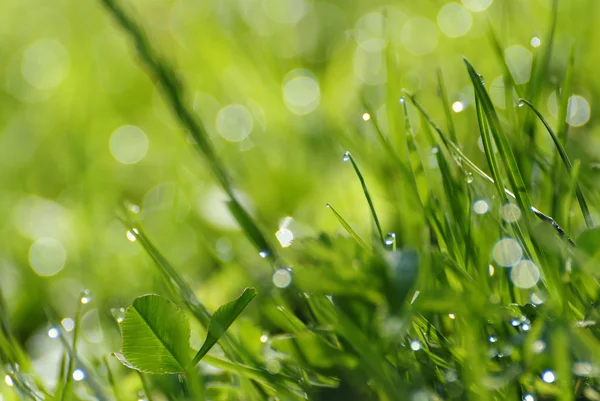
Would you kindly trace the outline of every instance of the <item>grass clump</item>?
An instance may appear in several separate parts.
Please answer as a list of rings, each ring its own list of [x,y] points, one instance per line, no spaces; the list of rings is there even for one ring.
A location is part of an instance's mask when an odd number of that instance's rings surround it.
[[[286,153],[286,141],[268,144],[257,134],[258,150],[247,153],[257,171],[249,172],[237,160],[256,144],[242,141],[235,150],[212,130],[213,119],[217,130],[238,129],[261,113],[251,102],[207,118],[212,100],[204,94],[191,101],[194,86],[174,66],[175,52],[158,39],[142,10],[117,0],[99,0],[116,30],[134,45],[133,56],[152,81],[146,83],[170,109],[167,143],[188,139],[171,155],[166,145],[153,155],[178,166],[176,182],[192,181],[191,188],[179,183],[170,193],[164,182],[137,207],[138,186],[150,179],[137,176],[126,181],[132,188],[100,203],[126,199],[115,217],[131,244],[144,251],[134,259],[114,258],[119,266],[135,265],[128,288],[118,288],[108,277],[92,294],[86,290],[68,308],[44,292],[34,298],[42,312],[35,320],[45,333],[33,337],[19,312],[6,305],[18,297],[0,293],[0,355],[5,377],[0,399],[68,400],[266,400],[562,400],[599,399],[600,339],[597,324],[599,230],[593,225],[597,204],[588,154],[571,143],[569,124],[583,135],[593,122],[576,129],[571,95],[576,65],[573,46],[561,79],[551,82],[546,76],[556,61],[558,0],[551,3],[545,51],[533,54],[527,82],[503,54],[505,45],[495,26],[487,26],[491,43],[480,47],[502,60],[491,65],[467,61],[449,75],[435,65],[430,74],[434,85],[415,85],[406,76],[397,36],[410,37],[411,25],[396,33],[393,24],[400,15],[395,7],[382,7],[362,16],[355,26],[356,54],[378,52],[380,73],[354,66],[360,85],[335,76],[322,85],[306,71],[294,69],[283,78],[283,95],[294,120],[269,121],[271,125],[333,133],[288,139],[293,153]],[[243,80],[231,70],[226,87],[244,84],[275,110],[280,101],[269,100],[277,62],[263,58],[265,68],[251,68]],[[185,192],[222,194],[203,214],[190,214]],[[202,254],[183,258],[186,247],[169,246],[171,225],[185,230]],[[87,245],[92,256],[80,256],[80,269],[114,260],[101,258],[107,245],[91,239]],[[252,56],[225,35],[218,38],[241,66],[253,66]],[[46,341],[58,354],[51,368],[40,368],[34,345]],[[539,101],[551,89],[556,91],[557,122],[545,117]],[[288,209],[310,224],[281,223],[274,240],[267,228]],[[327,208],[303,192],[322,184],[332,170],[334,179],[325,193]],[[288,171],[298,153],[305,152],[316,170],[299,173]],[[502,99],[479,70],[501,70]],[[235,33],[250,11],[240,6],[242,15],[223,17]],[[293,16],[274,6],[269,18],[288,15],[275,26],[283,32]],[[289,190],[308,205],[277,206]],[[271,150],[283,165],[277,174],[267,172],[274,165],[261,149]],[[320,73],[321,77],[344,72],[345,65],[332,59],[333,70]],[[227,57],[216,50],[207,54],[206,65]],[[89,194],[83,215],[93,215],[94,197]],[[225,232],[224,212],[240,235]],[[200,161],[177,154],[193,146]],[[316,3],[313,10],[338,10],[332,3]],[[29,282],[43,289],[44,278],[33,275]],[[242,189],[266,205],[252,205]],[[182,18],[179,1],[170,18]],[[37,270],[32,245],[28,263]],[[545,128],[552,142],[537,132]],[[454,81],[466,84],[460,94]],[[175,32],[186,27],[173,22]],[[337,51],[346,53],[347,41]]]

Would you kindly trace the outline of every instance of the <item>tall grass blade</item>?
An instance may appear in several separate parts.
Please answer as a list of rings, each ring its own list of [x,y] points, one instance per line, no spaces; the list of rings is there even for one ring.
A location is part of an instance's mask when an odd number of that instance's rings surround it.
[[[172,67],[155,51],[142,27],[120,6],[116,0],[98,0],[102,2],[114,19],[131,38],[135,45],[140,59],[145,66],[148,73],[157,81],[165,99],[179,123],[194,138],[200,153],[205,159],[215,178],[230,198],[230,208],[232,204],[234,216],[242,228],[260,252],[267,251],[272,259],[278,259],[274,248],[268,246],[269,242],[264,234],[236,197],[230,178],[224,166],[214,150],[205,126],[185,100],[185,92],[180,77],[177,77]]]
[[[375,224],[377,229],[377,232],[380,238],[382,246],[385,242],[385,241],[381,227],[380,222],[375,209],[372,199],[370,195],[363,176],[360,170],[350,152],[346,152],[344,156],[344,160],[348,160],[350,161],[359,180],[361,184],[362,189],[367,201]]]
[[[350,235],[351,237],[355,239],[358,244],[364,249],[371,250],[371,247],[359,236],[345,220],[329,203],[326,205],[328,209],[329,208],[344,228]]]
[[[437,72],[438,86],[440,93],[447,122],[449,136],[452,141],[457,142],[457,137],[450,104],[444,80],[443,74],[441,68],[438,68]]]
[[[558,137],[554,132],[548,123],[538,110],[534,107],[532,103],[524,99],[520,99],[520,103],[527,105],[535,114],[538,117],[545,127],[552,139],[557,151],[561,158],[569,177],[572,177],[572,165],[567,154]],[[587,227],[589,229],[594,227],[594,225],[589,208],[579,184],[578,181],[575,181],[575,191],[577,199]],[[558,185],[558,181],[554,181],[554,185]]]

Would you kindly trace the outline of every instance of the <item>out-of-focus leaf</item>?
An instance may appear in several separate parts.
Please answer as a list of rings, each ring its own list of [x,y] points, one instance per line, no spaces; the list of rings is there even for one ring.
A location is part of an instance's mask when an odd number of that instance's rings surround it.
[[[390,308],[394,313],[401,309],[405,302],[418,277],[419,258],[417,253],[413,250],[408,249],[403,251],[385,252],[384,259],[387,265],[387,272],[389,279],[386,284],[387,290],[388,300]]]

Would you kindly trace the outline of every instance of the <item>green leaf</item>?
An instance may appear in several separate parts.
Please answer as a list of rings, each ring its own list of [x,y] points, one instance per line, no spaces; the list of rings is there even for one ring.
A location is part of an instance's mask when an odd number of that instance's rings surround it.
[[[190,329],[188,321],[183,311],[172,302],[158,295],[146,295],[136,299],[126,312],[125,318],[121,324],[122,338],[122,352],[114,354],[124,365],[142,372],[154,374],[164,374],[183,373],[189,361],[189,345]]]
[[[246,288],[242,294],[234,300],[222,306],[216,311],[212,317],[209,325],[206,339],[201,348],[195,356],[193,360],[194,365],[198,363],[217,342],[233,322],[241,313],[250,302],[257,294],[255,288]]]

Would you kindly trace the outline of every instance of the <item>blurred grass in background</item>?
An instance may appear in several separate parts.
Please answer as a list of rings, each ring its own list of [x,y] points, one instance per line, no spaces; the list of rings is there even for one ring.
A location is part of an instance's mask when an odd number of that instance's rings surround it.
[[[289,229],[296,240],[321,233],[346,233],[326,205],[330,202],[361,236],[369,238],[372,228],[363,193],[350,166],[341,162],[345,150],[351,151],[364,174],[386,233],[394,232],[400,245],[422,249],[424,221],[407,183],[381,148],[373,122],[378,121],[384,134],[388,136],[386,97],[404,88],[413,93],[445,130],[447,125],[438,86],[438,68],[444,75],[455,131],[464,152],[479,165],[487,167],[477,123],[473,89],[461,57],[466,56],[482,75],[503,123],[521,127],[525,112],[514,113],[517,98],[503,88],[504,61],[525,96],[535,67],[546,50],[552,22],[552,1],[466,0],[454,3],[444,1],[392,2],[365,0],[324,1],[288,0],[139,0],[126,2],[157,48],[176,68],[186,85],[192,106],[205,123],[219,155],[232,174],[240,198],[273,239],[280,228]],[[85,314],[87,352],[103,355],[118,349],[116,331],[106,329],[110,309],[129,305],[134,297],[163,288],[150,260],[115,216],[124,201],[138,211],[146,233],[192,285],[199,298],[212,310],[251,284],[269,290],[273,272],[241,232],[224,205],[226,197],[192,147],[194,142],[177,124],[155,86],[141,68],[127,37],[117,28],[98,2],[4,0],[0,8],[0,208],[0,282],[14,334],[50,378],[56,374],[59,354],[46,335],[49,325],[44,307],[55,309],[63,317],[73,316],[81,288],[90,288],[96,306]],[[556,93],[565,76],[572,44],[575,57],[567,148],[572,160],[581,159],[579,177],[589,198],[594,219],[598,221],[598,166],[600,143],[597,120],[600,77],[597,73],[600,6],[595,0],[560,1],[552,54],[542,81],[536,84],[534,103],[554,127],[560,111]],[[527,177],[532,203],[564,225],[568,216],[551,201],[555,183],[534,167]],[[522,131],[507,132],[520,160],[547,156],[555,147],[538,122],[535,152]],[[430,151],[429,130],[411,102],[408,113],[426,169],[437,169],[439,160]],[[488,250],[499,237],[497,228],[485,229],[485,215],[473,234],[481,248]],[[501,205],[491,198],[493,187],[481,181],[475,192],[496,215]],[[579,211],[572,208],[566,228],[573,239],[585,228]],[[395,52],[398,74],[386,73],[386,51]],[[501,48],[495,53],[488,28],[496,33]],[[403,114],[399,102],[392,114]],[[397,150],[405,145],[390,139]],[[257,327],[265,322],[255,313]]]

